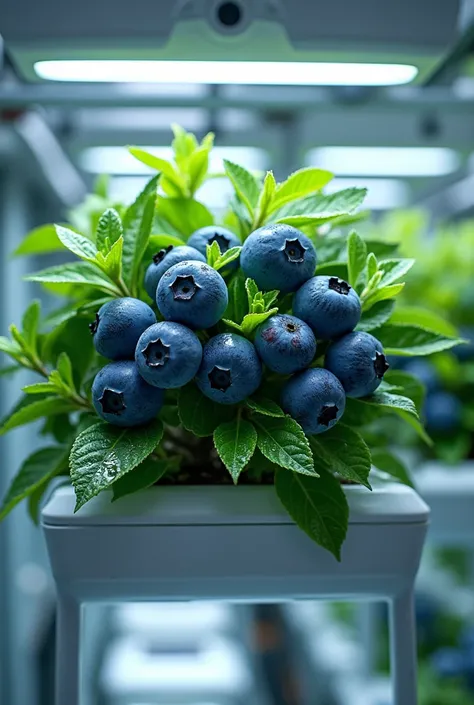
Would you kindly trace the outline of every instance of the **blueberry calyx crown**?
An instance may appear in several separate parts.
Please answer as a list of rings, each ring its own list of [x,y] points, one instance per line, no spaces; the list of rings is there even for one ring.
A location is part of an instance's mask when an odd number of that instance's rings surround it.
[[[150,340],[146,347],[142,351],[147,366],[154,368],[164,366],[170,357],[170,346],[163,343],[161,339]]]
[[[294,239],[286,239],[283,248],[281,248],[285,255],[288,261],[294,263],[300,263],[304,261],[305,253],[307,249],[299,240],[298,237]]]
[[[344,295],[348,295],[351,289],[351,287],[346,281],[341,279],[337,277],[329,277],[328,288],[340,294]]]
[[[122,392],[118,392],[109,388],[105,388],[99,400],[100,403],[104,412],[105,413],[118,415],[127,408],[124,402],[124,396]]]
[[[194,277],[191,275],[177,275],[177,276],[173,283],[169,285],[173,292],[173,296],[174,300],[179,300],[184,301],[191,300],[197,292],[200,287],[195,281]]]
[[[158,252],[153,255],[152,257],[153,263],[158,264],[162,261],[169,252],[173,249],[173,245],[169,245],[168,247],[162,249]]]
[[[289,332],[292,333],[296,332],[298,329],[298,325],[290,321],[284,324],[285,329]]]
[[[217,232],[215,232],[213,236],[209,238],[208,243],[211,246],[216,241],[218,245],[222,254],[227,251],[228,251],[230,243],[229,239],[223,235]]]
[[[99,314],[97,312],[95,315],[95,320],[91,323],[89,325],[89,329],[92,335],[93,335],[97,332],[100,320]]]
[[[337,420],[337,416],[339,409],[336,404],[328,404],[323,406],[319,415],[317,419],[318,424],[328,427],[331,421]]]
[[[224,392],[229,389],[232,384],[232,379],[231,372],[229,368],[224,368],[216,365],[208,374],[208,377],[210,382],[211,388]]]
[[[375,355],[374,364],[374,368],[377,378],[381,379],[390,366],[384,354],[376,351]]]

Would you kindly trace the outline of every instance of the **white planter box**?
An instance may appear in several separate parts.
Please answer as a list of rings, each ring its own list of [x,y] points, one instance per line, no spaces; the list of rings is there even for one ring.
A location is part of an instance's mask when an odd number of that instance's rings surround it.
[[[281,507],[272,487],[157,487],[110,504],[110,496],[101,494],[74,515],[74,496],[71,488],[58,488],[43,510],[42,521],[59,598],[58,617],[58,705],[78,705],[80,604],[89,601],[186,600],[215,599],[237,601],[279,601],[308,598],[390,600],[392,607],[392,648],[396,698],[396,705],[416,705],[415,650],[412,593],[427,527],[428,508],[413,490],[400,484],[377,481],[372,493],[359,486],[344,486],[351,510],[349,529],[340,564],[327,552],[316,545],[294,524]]]

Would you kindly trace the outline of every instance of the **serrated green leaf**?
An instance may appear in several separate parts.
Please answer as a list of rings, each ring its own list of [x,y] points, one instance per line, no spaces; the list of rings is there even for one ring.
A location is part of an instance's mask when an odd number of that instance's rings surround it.
[[[34,383],[26,386],[21,389],[25,394],[34,395],[39,394],[58,395],[58,388],[54,383],[50,382],[41,382],[39,383]]]
[[[278,290],[271,290],[273,291],[265,292],[263,294],[263,298],[265,309],[266,310],[270,309],[272,305],[277,299],[280,293]]]
[[[259,292],[258,287],[254,280],[247,278],[245,281],[245,287],[247,294],[248,306],[248,310],[251,311],[252,305],[255,298]]]
[[[272,207],[271,212],[281,207],[290,201],[294,201],[318,191],[330,182],[334,176],[331,172],[312,167],[306,167],[291,174],[286,181],[278,185]]]
[[[404,356],[415,356],[430,355],[434,353],[449,349],[461,343],[463,339],[442,335],[418,326],[394,324],[389,323],[378,328],[375,334],[382,344],[386,354]]]
[[[187,191],[186,184],[184,179],[170,162],[164,159],[158,157],[144,150],[137,147],[129,147],[129,152],[138,160],[147,166],[161,173],[174,185],[180,196],[187,197]]]
[[[91,263],[82,261],[53,266],[36,273],[26,276],[25,280],[29,281],[59,283],[63,283],[92,286],[104,291],[113,293],[117,293],[114,283],[96,266]]]
[[[105,255],[110,247],[111,249],[115,242],[123,236],[123,228],[121,218],[115,209],[109,207],[101,216],[98,223],[96,231],[96,245],[98,250]]]
[[[97,248],[91,240],[69,229],[59,225],[55,225],[56,232],[59,239],[66,248],[71,252],[81,258],[88,261],[94,261],[97,254]]]
[[[363,310],[368,310],[377,303],[381,301],[389,300],[394,298],[400,294],[404,288],[405,284],[402,283],[385,286],[378,289],[372,294],[363,302]]]
[[[229,299],[227,308],[224,315],[225,319],[238,323],[242,321],[248,310],[248,306],[247,295],[245,287],[245,276],[240,268],[239,268],[230,281],[228,285],[228,295]]]
[[[33,402],[16,411],[6,419],[0,429],[0,435],[3,435],[9,431],[17,427],[29,424],[45,416],[57,414],[72,411],[75,407],[68,401],[59,397],[55,397]]]
[[[272,171],[267,171],[265,177],[262,190],[261,190],[256,209],[258,219],[258,223],[264,222],[267,216],[273,210],[273,201],[276,189],[276,182]]]
[[[238,246],[234,246],[236,247],[229,248],[226,252],[222,253],[214,263],[213,268],[218,271],[227,267],[231,263],[239,258],[242,248],[243,247]],[[212,244],[217,244],[216,242]]]
[[[341,548],[346,536],[349,517],[349,509],[346,497],[339,481],[329,472],[322,470],[319,478],[309,477],[278,469],[275,474],[275,489],[282,504],[295,523],[315,542],[332,553],[339,562],[341,558]]]
[[[344,215],[353,211],[363,202],[366,194],[366,189],[353,188],[344,190],[328,195],[322,195],[322,194],[311,196],[295,201],[284,206],[274,213],[273,218],[277,223],[287,223],[297,227],[305,225],[319,225],[329,221],[339,216]]]
[[[255,450],[257,441],[257,433],[253,425],[249,422],[239,417],[227,423],[220,424],[215,430],[213,436],[215,447],[220,458],[228,470],[235,484],[237,484],[240,474],[250,460]]]
[[[272,462],[294,472],[318,477],[314,467],[313,457],[309,443],[300,425],[293,419],[287,416],[283,418],[277,418],[262,415],[254,417],[254,423],[257,429],[258,436],[257,445],[262,454]]]
[[[348,266],[349,284],[353,287],[355,287],[360,275],[363,271],[366,264],[367,256],[367,249],[364,240],[353,230],[348,237]]]
[[[64,250],[64,246],[58,238],[54,224],[49,224],[38,227],[29,232],[12,255],[16,256],[33,255],[51,253]]]
[[[70,471],[72,483],[76,494],[76,502],[75,511],[81,508],[85,503],[136,467],[147,458],[160,442],[163,435],[163,425],[161,421],[155,420],[144,427],[126,428],[114,427],[108,424],[98,423],[84,430],[76,439],[73,445],[70,456]]]
[[[192,196],[199,188],[205,179],[208,171],[210,146],[205,145],[195,150],[189,157],[186,170],[189,178],[189,191]]]
[[[395,282],[406,274],[412,268],[415,263],[415,259],[387,259],[379,262],[378,267],[383,274],[381,281],[381,286],[387,286]]]
[[[226,319],[222,319],[225,324],[240,331],[242,333],[247,336],[251,334],[259,325],[278,312],[278,308],[273,308],[261,313],[254,313],[246,314],[242,320],[241,324],[237,324],[232,321]]]
[[[259,414],[274,417],[285,417],[286,415],[284,411],[273,400],[260,396],[256,396],[258,397],[248,398],[245,401],[246,405],[255,412]]]
[[[206,247],[206,259],[209,266],[213,267],[214,265],[221,256],[221,252],[217,241],[213,241],[211,245],[207,244]]]
[[[47,484],[54,476],[60,473],[63,469],[67,468],[67,456],[63,447],[48,447],[36,451],[25,460],[17,474],[14,478],[3,500],[0,510],[0,522],[20,502],[27,497],[31,495],[43,485]]]
[[[124,241],[122,236],[117,240],[115,241],[110,250],[105,256],[99,253],[97,257],[101,268],[112,280],[117,281],[120,279],[122,271],[122,258]]]
[[[159,196],[157,200],[157,215],[169,223],[172,227],[174,231],[171,235],[178,235],[187,240],[191,234],[202,227],[212,225],[214,221],[213,215],[203,204],[198,201],[193,199],[175,198],[166,198]]]
[[[345,479],[359,483],[371,490],[368,478],[371,467],[371,458],[369,449],[362,437],[358,432],[346,425],[340,423],[322,434],[311,436],[309,440],[313,453],[315,468],[319,469],[322,464],[324,469],[337,474]]]
[[[34,300],[28,307],[23,315],[22,322],[22,334],[28,346],[32,351],[36,351],[36,345],[39,321],[40,317],[41,307],[40,301]]]
[[[177,467],[177,462],[176,458],[165,459],[155,458],[151,456],[143,461],[135,468],[113,483],[112,487],[113,493],[113,502],[125,496],[150,487],[160,480],[168,471]]]
[[[366,266],[367,268],[367,282],[377,273],[378,269],[378,264],[377,259],[373,252],[369,252],[367,258]]]
[[[151,231],[153,221],[155,205],[157,198],[158,175],[150,180],[134,202],[126,211],[123,218],[123,242],[122,265],[124,281],[133,289],[136,283],[140,263],[146,249]]]
[[[388,474],[407,485],[414,488],[415,486],[408,469],[400,459],[392,453],[384,449],[371,449],[372,464],[379,470]]]
[[[245,206],[250,216],[253,218],[254,210],[258,203],[260,188],[257,179],[243,167],[232,162],[224,159],[224,166],[226,174],[231,182],[237,195]]]
[[[360,321],[356,328],[356,330],[367,332],[373,331],[388,321],[392,315],[396,303],[392,300],[385,300],[377,303],[368,310],[362,312]]]
[[[455,327],[450,322],[445,320],[440,316],[432,311],[417,307],[407,306],[397,306],[390,319],[390,323],[396,324],[415,325],[449,337],[456,337],[457,331]]]
[[[178,411],[181,422],[184,428],[199,437],[211,436],[217,426],[221,423],[231,419],[235,412],[233,408],[218,404],[205,397],[193,383],[181,388],[178,397]]]

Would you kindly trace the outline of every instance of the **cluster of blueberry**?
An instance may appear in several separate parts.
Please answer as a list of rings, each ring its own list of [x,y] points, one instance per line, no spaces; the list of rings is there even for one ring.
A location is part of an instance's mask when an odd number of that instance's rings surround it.
[[[246,277],[253,279],[261,291],[295,292],[292,307],[294,315],[273,314],[256,329],[253,343],[237,333],[217,333],[202,345],[196,331],[213,329],[221,320],[228,305],[228,288],[222,275],[206,263],[206,247],[216,241],[222,253],[241,244],[236,235],[222,227],[201,228],[190,237],[187,245],[166,248],[156,254],[145,275],[145,288],[165,320],[157,323],[154,311],[142,300],[127,298],[111,300],[100,309],[91,327],[97,352],[113,361],[100,370],[93,383],[93,402],[98,414],[112,424],[127,426],[143,424],[156,416],[163,402],[163,390],[182,387],[194,378],[201,392],[213,401],[224,404],[237,404],[254,393],[262,383],[262,362],[269,371],[291,376],[285,383],[281,397],[282,408],[300,423],[307,434],[321,433],[332,427],[343,415],[347,396],[362,397],[372,394],[380,384],[388,365],[380,342],[367,332],[353,332],[361,317],[360,297],[348,283],[334,276],[314,276],[317,259],[313,243],[302,232],[289,225],[276,224],[262,227],[252,233],[244,243],[240,255],[240,265]],[[317,339],[327,345],[323,368],[310,366],[316,357]],[[230,264],[229,269],[239,267],[237,260]]]

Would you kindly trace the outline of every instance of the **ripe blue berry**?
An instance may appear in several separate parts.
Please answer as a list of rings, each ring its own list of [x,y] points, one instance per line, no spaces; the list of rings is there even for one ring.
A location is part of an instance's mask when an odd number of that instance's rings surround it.
[[[158,285],[156,299],[159,310],[165,319],[182,323],[194,329],[203,329],[212,327],[220,320],[228,305],[228,294],[225,282],[221,275],[207,264],[193,261],[185,261],[175,265],[165,272]]]
[[[420,382],[424,385],[428,393],[436,390],[439,386],[438,379],[435,368],[433,366],[429,361],[415,358],[410,360],[403,365],[403,371],[411,374],[418,378]]]
[[[188,245],[196,249],[206,257],[207,251],[206,247],[216,241],[222,254],[234,247],[242,245],[241,241],[237,235],[231,231],[221,226],[212,225],[200,228],[193,233],[188,240]],[[234,269],[238,267],[238,258],[229,264],[228,269]]]
[[[108,364],[99,371],[94,380],[92,387],[92,398],[94,407],[98,415],[107,422],[116,426],[129,427],[143,425],[149,422],[157,416],[163,404],[163,391],[146,383],[139,373],[135,362],[122,360]]]
[[[443,433],[448,433],[460,427],[462,412],[462,405],[458,398],[449,392],[441,391],[435,391],[428,394],[425,401],[423,410],[427,429],[432,432]]]
[[[141,334],[151,325],[156,322],[156,316],[152,309],[143,301],[129,297],[125,297],[112,300],[103,305],[96,315],[96,320],[89,327],[93,336],[93,340],[96,351],[104,357],[114,360],[134,358],[136,345]]]
[[[172,322],[159,322],[149,327],[142,335],[137,344],[135,358],[140,375],[151,385],[164,389],[177,388],[185,385],[195,376],[201,363],[202,355],[202,346],[196,334],[181,324]]]
[[[346,282],[338,277],[324,276],[314,276],[301,286],[294,296],[293,309],[294,314],[303,320],[311,327],[317,338],[326,340],[336,338],[352,331],[359,322],[361,314],[361,306],[359,297],[353,288]]]
[[[256,230],[248,237],[243,246],[240,259],[242,268],[246,276],[254,279],[260,289],[265,291],[277,289],[282,292],[294,291],[313,275],[316,267],[316,253],[312,242],[300,231],[290,225],[282,224],[265,225]]]
[[[281,396],[281,402],[283,410],[290,415],[300,424],[307,435],[320,434],[331,428],[337,423],[344,413],[346,401],[346,395],[340,381],[330,372],[321,368],[311,368],[293,376],[284,386]]]
[[[170,246],[159,251],[153,256],[153,260],[147,269],[144,282],[145,288],[149,296],[155,301],[156,298],[157,285],[163,274],[172,266],[180,262],[192,260],[206,262],[206,257],[193,247],[184,246]]]
[[[254,346],[246,339],[236,334],[226,333],[214,337],[204,346],[202,363],[196,380],[199,388],[204,395],[219,403],[226,404],[234,404],[242,401],[256,391],[261,383],[262,371],[261,364]]]
[[[351,332],[330,345],[325,358],[325,367],[339,379],[348,397],[358,398],[368,396],[376,390],[389,366],[381,344],[374,336],[364,332]]]
[[[288,315],[282,315],[278,314],[271,317],[259,326],[256,331],[254,343],[260,358],[270,370],[283,374],[291,374],[310,366],[316,351],[316,340],[313,333],[308,325],[298,318]]]

